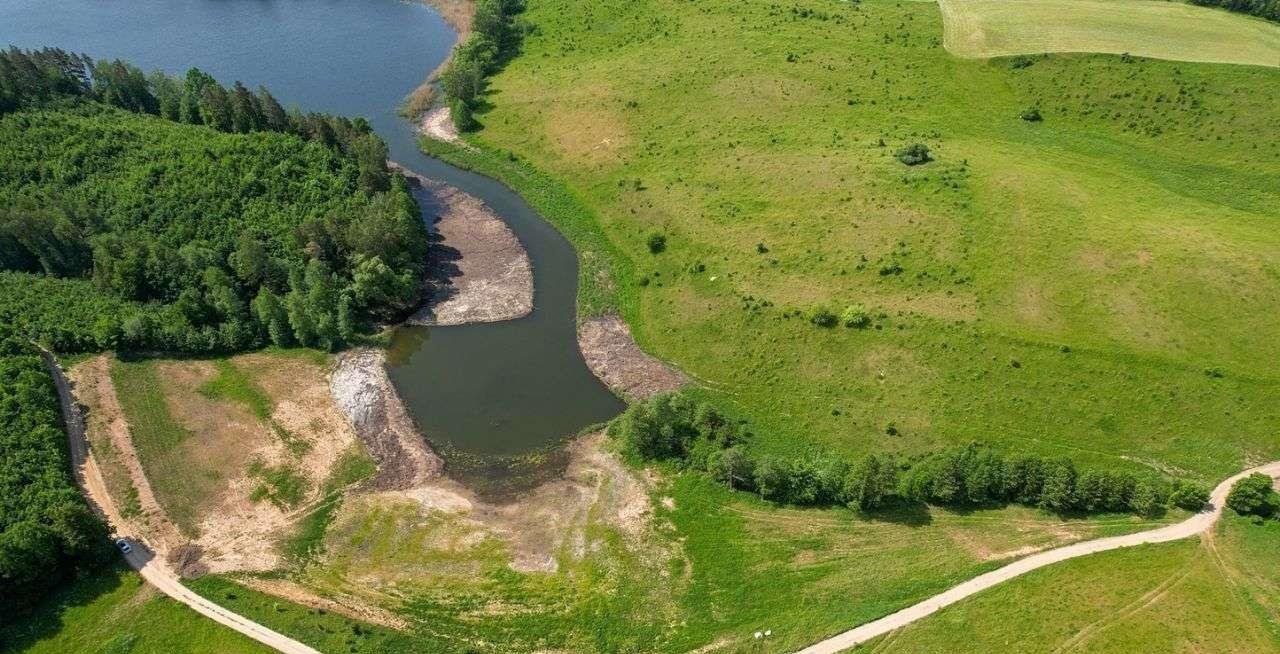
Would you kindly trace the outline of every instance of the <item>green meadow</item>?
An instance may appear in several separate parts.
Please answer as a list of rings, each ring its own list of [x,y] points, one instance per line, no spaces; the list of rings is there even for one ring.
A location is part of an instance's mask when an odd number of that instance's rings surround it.
[[[1280,452],[1280,378],[1275,371],[1280,309],[1280,102],[1280,70],[1086,54],[967,60],[948,54],[938,5],[912,2],[707,2],[534,0],[522,16],[534,26],[517,58],[493,78],[475,153],[445,155],[506,178],[563,226],[583,254],[585,312],[621,311],[647,350],[693,374],[708,397],[754,423],[758,451],[920,452],[977,439],[1007,449],[1071,456],[1087,465],[1142,466],[1210,481]],[[866,328],[818,328],[807,318],[820,306],[838,313],[861,305],[875,318]],[[907,167],[893,153],[915,142],[929,147],[932,161]],[[646,244],[653,233],[666,236],[666,250],[652,254]]]
[[[1258,526],[1233,514],[1222,521],[1213,537],[1114,551],[1040,570],[964,601],[930,617],[854,650],[860,654],[885,654],[919,652],[1031,653],[1068,652],[1123,653],[1145,651],[1176,652],[1256,653],[1280,650],[1280,577],[1273,563],[1280,554],[1280,523],[1272,520]]]

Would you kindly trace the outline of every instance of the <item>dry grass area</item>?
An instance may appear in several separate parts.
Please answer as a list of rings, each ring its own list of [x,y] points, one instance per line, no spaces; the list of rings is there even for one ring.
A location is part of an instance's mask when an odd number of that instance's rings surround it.
[[[952,53],[963,57],[978,58],[1050,52],[1093,52],[1134,55],[1170,60],[1280,67],[1280,25],[1227,11],[1162,0],[938,0],[945,20],[945,47]]]
[[[116,502],[125,507],[138,505],[136,488],[149,487],[141,492],[144,514],[153,487],[155,511],[162,523],[173,523],[196,547],[203,568],[213,572],[273,570],[282,564],[278,542],[319,497],[322,485],[342,456],[358,446],[352,428],[334,406],[329,394],[326,357],[303,353],[255,353],[222,360],[151,360],[110,363],[111,371],[95,359],[74,369],[78,396],[89,408],[90,438],[100,459],[107,459],[103,471]],[[143,484],[122,477],[108,450],[99,449],[101,425],[116,425],[117,436],[135,452]],[[157,531],[156,521],[149,518],[146,533]]]

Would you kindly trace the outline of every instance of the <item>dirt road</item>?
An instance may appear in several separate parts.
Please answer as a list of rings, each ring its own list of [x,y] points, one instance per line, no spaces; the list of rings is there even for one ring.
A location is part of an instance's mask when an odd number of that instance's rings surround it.
[[[1126,547],[1177,540],[1200,534],[1212,528],[1220,516],[1228,493],[1234,483],[1251,474],[1261,472],[1276,478],[1280,476],[1280,460],[1242,472],[1219,484],[1212,492],[1209,508],[1182,522],[1152,530],[1121,536],[1085,541],[1038,553],[972,579],[912,606],[885,617],[844,632],[803,649],[796,654],[834,654],[895,630],[982,591],[1031,571],[1065,560]]]
[[[148,582],[176,601],[207,617],[265,645],[287,654],[320,654],[317,650],[227,610],[213,603],[184,587],[173,572],[143,544],[136,534],[127,533],[127,529],[108,491],[86,440],[84,419],[63,371],[51,354],[44,352],[43,356],[56,386],[68,435],[74,476],[93,506],[108,522],[116,536],[128,539],[134,550],[124,558]]]

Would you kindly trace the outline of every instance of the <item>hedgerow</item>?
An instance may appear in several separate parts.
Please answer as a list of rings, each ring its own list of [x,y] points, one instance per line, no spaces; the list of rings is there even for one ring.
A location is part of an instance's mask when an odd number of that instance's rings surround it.
[[[804,457],[752,456],[746,448],[749,435],[742,424],[730,420],[710,405],[696,401],[683,394],[667,394],[631,406],[609,426],[609,433],[621,443],[625,451],[641,460],[669,462],[685,468],[706,472],[735,489],[754,492],[772,502],[805,506],[846,506],[860,510],[873,510],[892,503],[921,503],[952,507],[973,507],[1017,503],[1066,514],[1130,512],[1146,516],[1158,515],[1171,505],[1198,511],[1208,499],[1208,492],[1198,485],[1180,481],[1173,485],[1155,476],[1142,476],[1126,470],[1079,469],[1071,459],[1028,455],[1010,456],[976,443],[910,458],[871,454],[853,462],[821,453]]]

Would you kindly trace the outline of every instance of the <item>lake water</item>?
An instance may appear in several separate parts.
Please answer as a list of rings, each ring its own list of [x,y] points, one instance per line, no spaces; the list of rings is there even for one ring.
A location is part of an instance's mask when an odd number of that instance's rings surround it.
[[[401,99],[445,59],[457,36],[439,15],[421,3],[388,0],[5,0],[0,1],[0,45],[27,48],[50,46],[86,53],[95,58],[123,58],[147,70],[158,68],[177,75],[194,65],[228,84],[239,79],[252,89],[264,84],[286,105],[296,104],[306,109],[367,118],[388,145],[392,158],[418,173],[450,183],[486,201],[511,227],[530,253],[535,279],[535,311],[526,319],[486,325],[401,329],[393,339],[390,376],[428,439],[461,461],[516,455],[542,448],[618,413],[623,406],[587,369],[575,344],[576,256],[568,242],[513,192],[491,179],[454,168],[419,152],[413,127],[394,113]]]

